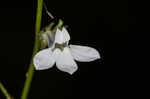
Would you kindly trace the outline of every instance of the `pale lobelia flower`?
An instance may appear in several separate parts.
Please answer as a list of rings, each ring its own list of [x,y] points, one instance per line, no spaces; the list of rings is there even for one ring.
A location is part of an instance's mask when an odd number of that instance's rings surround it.
[[[90,47],[77,45],[68,45],[70,38],[70,36],[67,30],[63,27],[62,30],[58,29],[57,28],[55,38],[53,46],[46,49],[44,49],[40,51],[34,56],[34,61],[33,59],[34,65],[36,70],[43,70],[47,69],[52,68],[55,63],[56,63],[56,67],[60,70],[64,72],[66,72],[70,74],[73,74],[78,68],[77,64],[76,64],[75,60],[81,62],[88,62],[93,61],[100,58],[100,55],[96,49]]]

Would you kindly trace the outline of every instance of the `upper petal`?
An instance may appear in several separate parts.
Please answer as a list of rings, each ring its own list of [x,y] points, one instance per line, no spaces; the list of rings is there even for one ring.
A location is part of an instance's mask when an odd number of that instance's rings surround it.
[[[55,38],[55,43],[61,44],[65,43],[70,40],[70,36],[67,30],[66,30],[63,26],[62,31],[61,30],[57,28]]]
[[[70,45],[70,50],[72,55],[75,60],[82,62],[88,62],[93,61],[100,58],[100,56],[99,52],[95,49],[90,47],[84,46],[74,45]]]
[[[53,56],[52,58],[53,54],[50,48],[46,49],[45,49],[38,52],[34,57],[33,62],[36,70],[40,70],[49,69],[50,68],[54,65],[55,61],[54,57]]]
[[[70,40],[70,36],[68,32],[64,26],[62,29],[63,37],[64,35],[63,39],[64,37],[64,43],[69,41]]]
[[[58,69],[62,71],[67,72],[70,74],[73,74],[78,68],[76,63],[71,55],[71,54],[68,48],[66,48],[68,47],[64,48],[63,52],[61,52],[59,56],[56,60],[56,65]]]
[[[63,34],[61,30],[57,28],[55,38],[55,43],[62,44],[63,42],[63,38],[64,38]]]

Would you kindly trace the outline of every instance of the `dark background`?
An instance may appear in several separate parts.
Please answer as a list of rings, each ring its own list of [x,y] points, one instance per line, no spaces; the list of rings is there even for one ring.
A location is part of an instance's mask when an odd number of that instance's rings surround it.
[[[139,90],[138,82],[140,81],[139,78],[145,79],[142,75],[142,71],[141,67],[144,66],[142,62],[143,57],[142,56],[146,50],[144,46],[148,40],[149,26],[148,3],[144,2],[122,0],[120,1],[112,1],[100,2],[92,0],[93,1],[73,1],[44,0],[47,6],[49,11],[54,15],[56,19],[62,18],[67,26],[69,25],[68,31],[70,32],[71,38],[70,43],[75,44],[90,46],[96,48],[100,53],[102,58],[96,61],[87,63],[82,63],[78,62],[79,69],[74,75],[70,76],[69,74],[59,71],[55,66],[51,69],[42,71],[36,71],[32,82],[32,86],[29,95],[28,99],[85,99],[83,98],[92,99],[98,99],[109,96],[119,98],[127,97],[131,95],[134,97],[139,95],[135,91]],[[22,89],[24,84],[25,76],[29,63],[32,52],[34,41],[34,31],[36,11],[36,0],[25,1],[17,0],[9,0],[5,1],[1,1],[0,4],[0,80],[5,86],[8,89],[9,93],[15,97],[15,99],[19,99],[21,94]],[[42,27],[46,26],[51,21],[43,9],[43,16]],[[105,38],[107,62],[104,66],[104,40]],[[0,91],[0,98],[5,99],[2,93]]]

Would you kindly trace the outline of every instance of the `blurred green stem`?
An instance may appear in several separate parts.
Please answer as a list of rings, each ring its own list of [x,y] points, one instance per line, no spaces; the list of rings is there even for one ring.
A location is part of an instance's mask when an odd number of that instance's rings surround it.
[[[39,48],[39,34],[41,25],[42,13],[43,4],[43,0],[38,0],[37,5],[37,13],[36,17],[35,32],[36,32],[35,35],[35,43],[33,51],[33,53],[29,67],[27,74],[27,77],[25,82],[24,89],[23,88],[21,99],[27,99],[27,98],[31,84],[34,73],[34,69],[33,60],[34,55],[38,52]]]
[[[5,95],[7,99],[11,99],[11,97],[1,82],[0,83],[0,89],[4,95]]]

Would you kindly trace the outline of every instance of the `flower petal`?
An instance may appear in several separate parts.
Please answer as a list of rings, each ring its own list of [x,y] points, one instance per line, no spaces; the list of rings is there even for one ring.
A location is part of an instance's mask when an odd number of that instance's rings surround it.
[[[70,36],[68,32],[64,26],[62,29],[63,37],[64,35],[63,40],[64,43],[70,40]]]
[[[63,42],[63,36],[64,38],[62,31],[61,30],[57,28],[55,38],[55,43],[62,44]]]
[[[57,28],[55,38],[55,43],[61,44],[65,43],[70,40],[70,36],[67,30],[66,30],[63,26],[62,31],[61,30]]]
[[[58,69],[62,71],[67,72],[70,74],[73,74],[78,68],[76,63],[73,59],[73,57],[72,57],[70,52],[69,49],[70,48],[65,47],[67,48],[64,48],[63,52],[59,53],[59,54],[56,60],[56,65]]]
[[[34,57],[33,62],[36,70],[42,70],[51,68],[54,64],[55,63],[55,59],[52,57],[53,54],[50,48],[46,49],[45,49],[37,53]]]
[[[57,60],[61,54],[62,53],[60,49],[58,48],[56,48],[53,52],[53,56],[55,60]]]
[[[70,50],[72,55],[75,60],[82,62],[88,62],[93,61],[100,58],[100,55],[96,49],[90,47],[84,46],[74,45],[70,45]]]

